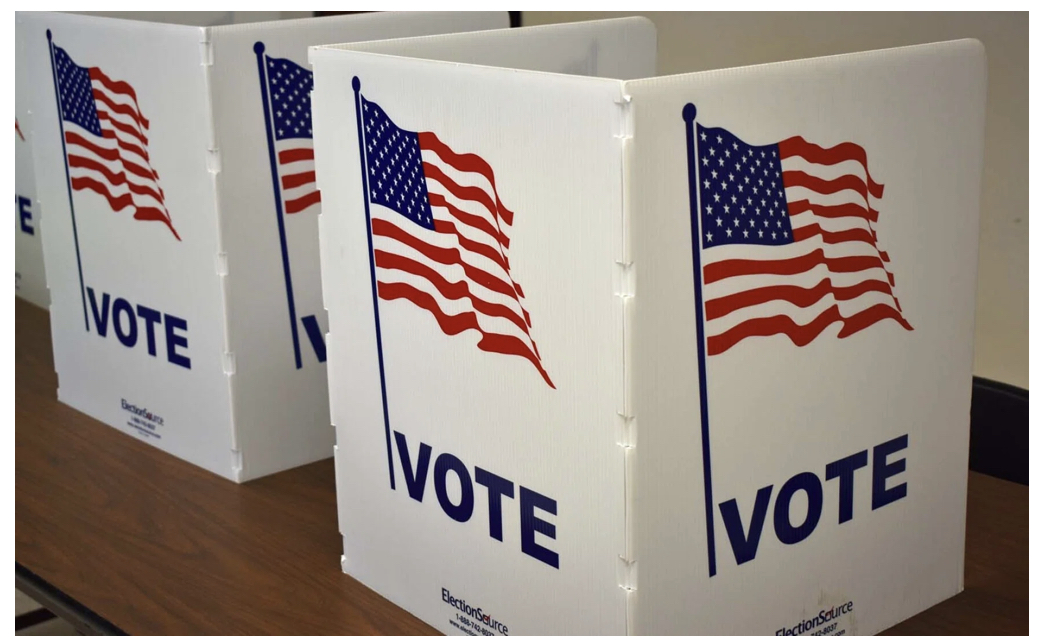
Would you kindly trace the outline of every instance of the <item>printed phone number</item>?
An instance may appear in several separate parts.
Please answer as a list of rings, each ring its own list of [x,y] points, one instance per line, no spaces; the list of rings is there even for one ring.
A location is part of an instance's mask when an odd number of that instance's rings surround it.
[[[836,636],[846,635],[846,630],[840,630],[836,633],[832,633],[837,630],[838,623],[833,623],[812,633],[811,635],[814,636],[835,635]]]

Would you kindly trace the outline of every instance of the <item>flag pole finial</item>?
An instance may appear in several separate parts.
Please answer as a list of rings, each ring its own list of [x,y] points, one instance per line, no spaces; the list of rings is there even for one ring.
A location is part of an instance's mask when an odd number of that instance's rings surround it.
[[[264,43],[258,40],[253,47],[254,52],[258,55],[264,53],[265,49]]]
[[[358,91],[360,90],[360,80],[358,76],[354,76],[352,80],[352,86],[353,90],[357,92]]]
[[[52,40],[52,33],[50,29],[47,29],[46,32],[46,36],[49,42],[50,41]]]
[[[687,103],[684,107],[682,113],[683,119],[687,122],[692,122],[695,120],[697,113],[697,109],[693,103]]]

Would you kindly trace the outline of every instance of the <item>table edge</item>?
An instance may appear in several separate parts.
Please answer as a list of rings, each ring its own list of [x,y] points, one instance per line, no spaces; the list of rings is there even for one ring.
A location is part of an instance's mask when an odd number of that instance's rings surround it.
[[[128,635],[123,630],[91,610],[20,563],[15,561],[15,587],[59,617],[73,625],[78,633],[85,635]]]

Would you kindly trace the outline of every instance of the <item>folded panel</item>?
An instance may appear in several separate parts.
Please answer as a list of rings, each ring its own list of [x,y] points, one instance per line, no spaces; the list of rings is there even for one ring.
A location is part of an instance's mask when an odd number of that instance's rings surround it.
[[[44,254],[51,297],[51,321],[60,399],[100,420],[217,473],[234,478],[225,362],[224,315],[217,261],[218,251],[213,183],[207,166],[210,124],[200,48],[202,29],[71,15],[20,13],[32,88],[32,139],[39,201],[51,214],[44,223]]]
[[[345,545],[344,570],[444,632],[462,633],[624,633],[626,593],[618,587],[617,564],[624,547],[624,456],[616,432],[622,385],[622,312],[615,285],[622,244],[619,82],[319,49],[311,54],[316,74],[314,105],[318,183],[323,193],[322,234],[323,285],[329,313],[332,417],[337,429],[338,504]]]
[[[875,633],[961,590],[985,80],[984,51],[975,41],[958,42],[627,82],[634,106],[634,147],[628,185],[633,195],[632,244],[636,274],[633,381],[638,425],[635,555],[641,569],[634,631],[651,634],[697,629],[700,633]]]

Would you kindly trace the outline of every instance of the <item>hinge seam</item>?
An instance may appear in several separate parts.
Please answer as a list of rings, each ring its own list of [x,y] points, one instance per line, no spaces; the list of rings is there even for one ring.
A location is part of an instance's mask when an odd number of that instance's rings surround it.
[[[613,137],[619,142],[620,166],[621,242],[619,248],[619,255],[614,264],[614,295],[618,298],[622,323],[622,376],[621,405],[617,412],[616,444],[622,449],[624,504],[624,550],[618,557],[618,585],[628,596],[637,590],[637,563],[633,553],[634,468],[637,442],[637,421],[632,401],[632,326],[636,292],[636,271],[630,250],[630,217],[631,213],[629,173],[633,133],[633,105],[631,96],[622,92],[615,102],[618,108],[618,116]]]

